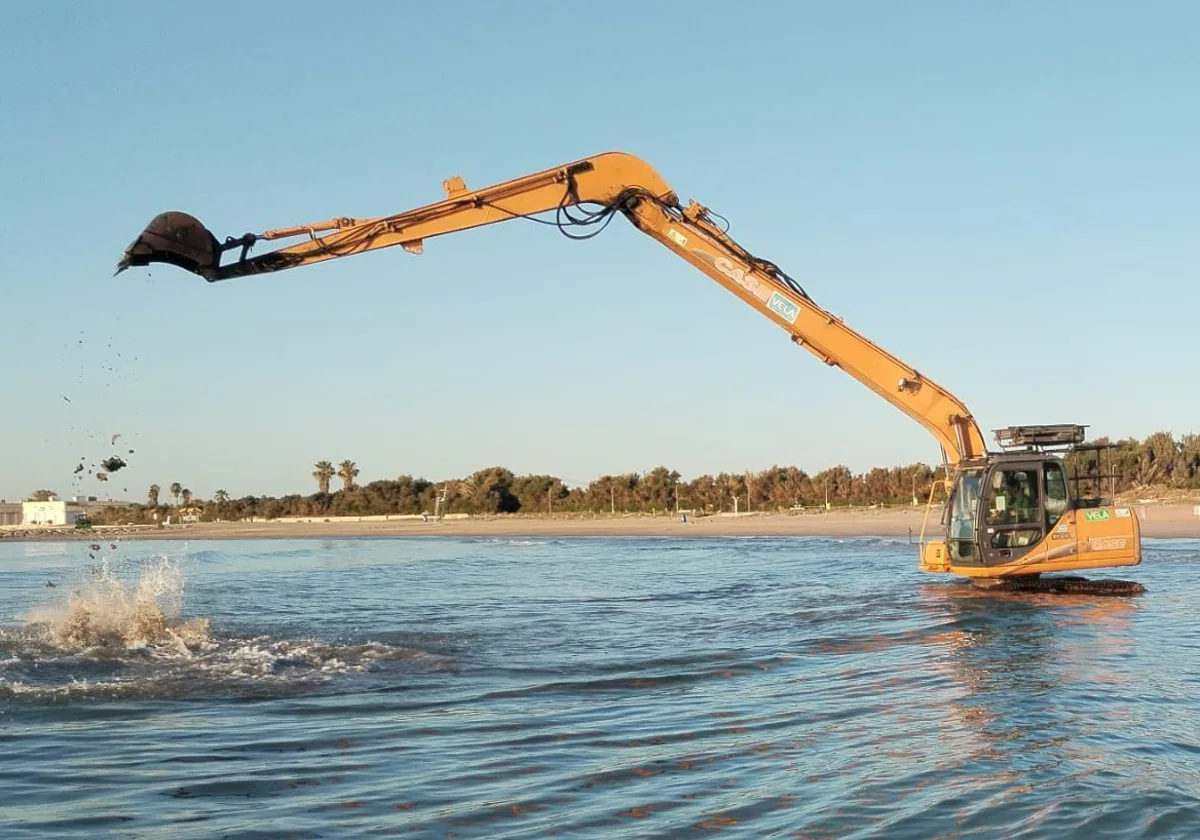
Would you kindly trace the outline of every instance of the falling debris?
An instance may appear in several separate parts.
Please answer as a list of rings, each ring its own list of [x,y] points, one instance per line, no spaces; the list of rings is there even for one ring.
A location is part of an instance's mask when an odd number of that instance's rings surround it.
[[[120,456],[113,455],[100,463],[104,470],[110,473],[115,472],[128,465]]]
[[[96,475],[97,480],[102,481],[108,481],[108,474],[104,472],[97,472]]]
[[[113,433],[110,438],[110,445],[115,445],[116,440],[121,437],[121,433]]]
[[[69,398],[64,395],[60,395],[64,401],[68,402],[69,403],[71,402]]]
[[[83,463],[82,462],[74,469],[74,474],[78,474],[84,470],[85,468]]]

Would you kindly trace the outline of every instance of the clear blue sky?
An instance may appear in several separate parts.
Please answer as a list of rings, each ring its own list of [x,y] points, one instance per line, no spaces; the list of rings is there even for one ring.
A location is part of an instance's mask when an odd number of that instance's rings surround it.
[[[576,480],[667,464],[686,475],[793,463],[812,471],[842,462],[854,469],[939,458],[933,438],[866,389],[790,345],[782,331],[619,219],[598,239],[573,244],[551,228],[516,222],[430,241],[420,258],[395,249],[269,276],[212,285],[166,265],[110,277],[121,252],[156,212],[179,208],[200,217],[219,237],[332,217],[389,213],[438,199],[447,175],[482,186],[614,148],[646,157],[681,194],[719,210],[743,245],[786,268],[820,303],[962,397],[986,430],[1015,423],[1080,422],[1111,436],[1200,430],[1197,339],[1200,184],[1200,6],[1187,2],[947,3],[902,3],[302,3],[27,3],[8,6],[0,33],[0,264],[3,439],[0,497],[12,499],[39,487],[143,498],[148,484],[180,481],[199,495],[310,492],[313,461],[356,459],[364,481],[407,473],[442,479],[494,464]],[[107,456],[111,433],[132,464],[106,485],[72,478],[74,464]]]

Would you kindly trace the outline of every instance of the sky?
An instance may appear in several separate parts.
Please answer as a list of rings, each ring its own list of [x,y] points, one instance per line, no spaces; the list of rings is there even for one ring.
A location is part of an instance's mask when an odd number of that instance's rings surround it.
[[[355,459],[361,482],[407,474],[442,480],[496,464],[579,482],[666,464],[685,476],[795,464],[811,472],[842,463],[856,470],[940,458],[935,439],[868,389],[791,345],[785,332],[619,218],[597,239],[572,243],[553,228],[516,221],[430,240],[419,257],[394,249],[216,285],[164,264],[111,276],[121,253],[156,213],[173,208],[198,216],[219,238],[342,216],[385,215],[438,200],[449,175],[481,187],[613,149],[644,157],[685,200],[693,197],[729,219],[735,239],[797,278],[816,302],[962,398],[986,432],[1010,424],[1072,422],[1109,437],[1200,431],[1200,390],[1196,379],[1200,186],[1200,6],[1190,2],[814,3],[509,2],[205,3],[204,14],[180,4],[48,2],[7,7],[0,29],[0,448],[0,499],[43,489],[142,500],[149,485],[178,481],[198,495],[312,493],[314,461]],[[73,469],[117,452],[130,463],[104,483]]]

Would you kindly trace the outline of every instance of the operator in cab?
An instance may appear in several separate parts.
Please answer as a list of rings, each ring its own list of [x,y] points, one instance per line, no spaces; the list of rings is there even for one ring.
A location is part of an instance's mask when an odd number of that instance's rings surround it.
[[[1006,489],[1006,495],[1011,516],[1011,520],[1014,524],[1031,521],[1035,513],[1035,507],[1034,502],[1024,483],[1020,478],[1019,473],[1009,473]]]

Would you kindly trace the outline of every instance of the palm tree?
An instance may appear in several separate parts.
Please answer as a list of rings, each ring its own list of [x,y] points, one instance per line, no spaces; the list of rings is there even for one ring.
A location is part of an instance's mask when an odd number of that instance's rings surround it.
[[[174,482],[170,485],[169,490],[170,494],[175,498],[177,508],[179,505],[179,499],[183,491],[182,485],[178,482]]]
[[[218,489],[214,495],[214,501],[219,505],[223,505],[229,502],[230,496],[224,489]]]
[[[149,508],[157,508],[159,505],[160,486],[156,484],[152,484],[149,489],[147,503]]]
[[[332,464],[328,461],[322,460],[315,463],[315,469],[312,475],[317,481],[320,494],[329,494],[330,483],[335,474]]]
[[[359,472],[354,461],[348,460],[344,460],[339,465],[337,475],[343,480],[344,490],[349,492],[354,486],[354,479],[358,476]]]
[[[190,506],[191,500],[193,495],[191,490],[186,488],[181,491],[183,502],[185,506]]]

